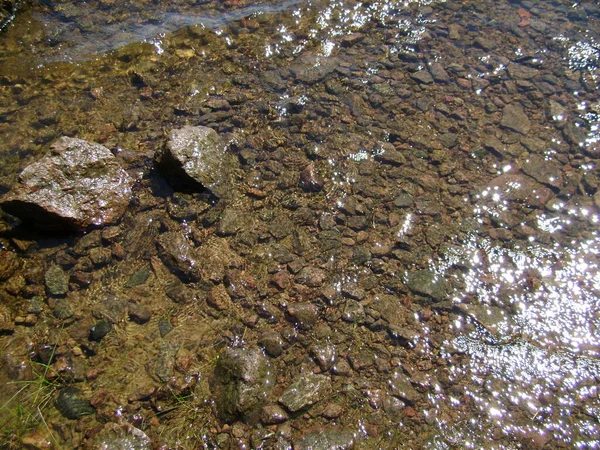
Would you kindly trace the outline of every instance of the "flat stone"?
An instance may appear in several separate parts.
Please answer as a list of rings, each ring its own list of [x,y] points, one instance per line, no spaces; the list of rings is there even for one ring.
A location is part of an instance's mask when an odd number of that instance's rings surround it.
[[[337,427],[332,427],[330,428],[321,428],[305,432],[304,437],[301,439],[294,441],[293,446],[294,450],[344,450],[353,448],[355,440],[353,432]]]
[[[430,297],[435,301],[440,301],[444,299],[446,294],[446,283],[439,275],[430,270],[424,269],[426,270],[420,270],[409,273],[407,279],[407,285],[413,292]]]
[[[424,69],[410,74],[410,77],[418,83],[421,84],[431,84],[435,81],[434,80],[432,76],[427,70]]]
[[[536,154],[531,154],[522,165],[523,172],[541,183],[556,188],[561,188],[563,183],[562,171],[559,165],[551,161],[547,161],[543,156]]]
[[[66,228],[83,230],[91,226],[99,226],[115,222],[122,216],[130,201],[133,179],[121,167],[109,149],[99,144],[73,138],[63,137],[51,144],[51,154],[26,167],[20,175],[17,183],[4,197],[0,203],[5,212],[18,217],[30,225],[45,230],[62,230]]]
[[[529,132],[531,125],[528,117],[519,105],[512,103],[505,106],[503,112],[501,122],[501,126],[508,129],[519,133],[525,135]]]
[[[494,192],[498,192],[504,200],[515,201],[520,202],[533,207],[543,207],[553,196],[552,191],[548,188],[537,182],[533,179],[525,175],[519,174],[506,173],[495,178],[490,182],[489,186]]]
[[[59,266],[53,263],[48,269],[45,274],[45,280],[46,290],[49,295],[56,296],[62,296],[68,292],[68,283],[69,279],[68,274]]]
[[[317,375],[310,373],[308,374],[300,374],[296,380],[284,390],[282,394],[279,398],[279,402],[287,408],[291,412],[295,412],[305,408],[314,404],[323,398],[324,394],[330,387],[330,382],[328,377],[324,375]]]

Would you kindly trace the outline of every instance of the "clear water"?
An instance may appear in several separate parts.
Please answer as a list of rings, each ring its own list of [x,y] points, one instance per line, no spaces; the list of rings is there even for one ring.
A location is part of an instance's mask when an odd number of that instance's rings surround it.
[[[266,301],[285,311],[289,303],[309,299],[320,311],[317,322],[329,326],[331,337],[300,329],[302,345],[293,343],[276,363],[283,387],[294,377],[285,365],[313,371],[309,345],[325,338],[352,362],[352,355],[370,353],[388,362],[361,370],[357,363],[350,377],[331,376],[345,412],[330,422],[354,433],[358,448],[597,448],[600,444],[598,377],[600,366],[599,180],[598,176],[600,101],[598,97],[600,46],[600,8],[594,2],[538,1],[294,1],[254,3],[237,0],[227,2],[140,2],[56,3],[22,11],[0,36],[0,119],[3,189],[8,190],[20,169],[40,156],[51,141],[65,134],[103,143],[125,157],[139,181],[138,197],[122,227],[125,235],[148,210],[164,211],[169,200],[150,190],[149,159],[167,131],[187,124],[211,126],[224,134],[241,157],[239,185],[231,187],[238,208],[268,224],[290,218],[296,223],[293,201],[315,213],[308,222],[294,225],[311,244],[302,256],[323,268],[333,295],[292,285],[249,300],[241,316]],[[369,309],[387,295],[395,296],[401,323],[416,334],[401,344],[372,324],[343,321],[343,310],[353,298],[350,285],[364,291],[359,303]],[[187,307],[176,312],[183,324],[208,320],[207,342],[218,340],[223,322],[231,330],[233,344],[253,345],[262,331],[289,329],[289,321],[257,319],[257,325],[236,332],[248,318],[209,316]],[[244,248],[244,235],[226,238],[261,283],[286,265],[273,260],[272,249],[288,241],[261,229],[255,249]],[[127,247],[124,262],[115,261],[87,289],[73,289],[84,317],[94,305],[94,298],[115,289],[113,281],[136,266],[141,251]],[[388,395],[390,371],[400,367],[420,394],[397,414],[376,399]],[[218,446],[216,436],[227,434],[213,414],[202,410],[207,426],[201,433],[182,432],[174,445],[190,448]],[[411,273],[425,269],[447,285],[443,296],[435,301],[410,285]],[[32,261],[55,261],[57,249],[70,251],[79,239],[49,244],[39,237],[24,257]],[[331,425],[329,420],[309,415],[290,418],[294,431],[273,427],[282,442],[292,442],[308,428]],[[325,178],[325,190],[314,194],[302,193],[296,182],[300,170],[311,162]],[[146,362],[156,340],[131,341],[131,324],[120,324],[126,336],[106,352],[126,352],[141,345],[140,368]],[[18,327],[5,345],[18,347],[22,336],[37,336],[47,322],[41,319],[33,328]],[[85,381],[91,391],[118,389],[101,378]],[[251,449],[250,426],[230,443]],[[144,423],[142,431],[159,443],[160,425]],[[386,161],[388,144],[404,155],[402,163]],[[174,307],[168,299],[150,305],[164,315]],[[355,248],[369,249],[367,263],[356,263]],[[332,228],[343,240],[340,248],[327,245]],[[193,223],[180,225],[191,235],[203,223],[200,217]],[[8,294],[16,304],[26,296],[8,287]],[[349,226],[352,216],[365,217],[365,225]],[[197,393],[204,406],[211,403],[210,393]],[[194,420],[198,411],[183,410],[182,417]],[[10,237],[2,237],[5,248],[16,247]],[[215,101],[226,99],[229,106],[221,108]],[[263,448],[276,448],[272,437]],[[505,109],[516,104],[522,113]],[[201,379],[210,374],[203,364]]]

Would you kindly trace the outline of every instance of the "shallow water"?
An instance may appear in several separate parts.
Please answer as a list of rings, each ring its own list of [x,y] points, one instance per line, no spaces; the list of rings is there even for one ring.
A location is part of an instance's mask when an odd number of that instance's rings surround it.
[[[2,281],[3,382],[7,383],[0,400],[6,448],[19,448],[26,439],[49,440],[57,447],[132,445],[136,448],[339,448],[596,448],[600,443],[598,375],[600,367],[599,180],[598,175],[600,103],[598,99],[600,8],[594,2],[322,1],[118,3],[108,0],[94,4],[57,2],[22,10],[0,36],[0,113],[2,193],[8,191],[22,168],[41,157],[51,142],[64,134],[104,144],[136,180],[132,204],[119,224],[82,235],[53,237],[25,231],[7,215],[1,221],[3,252],[16,252],[21,266]],[[152,157],[170,131],[188,124],[210,126],[222,135],[239,163],[228,191],[219,201],[197,192],[176,192],[153,166]],[[265,409],[225,425],[215,403],[215,373],[225,348],[256,348],[266,349],[276,382],[264,394]],[[165,233],[184,237],[198,251],[201,280],[180,279],[163,259],[158,242]],[[313,402],[294,412],[280,397],[285,388],[309,373],[324,374],[328,382]],[[64,385],[79,386],[97,413],[64,423],[52,403]],[[52,294],[46,273],[57,265],[69,279],[67,294]],[[114,326],[100,342],[90,341],[89,331],[103,319]],[[322,189],[302,189],[308,170],[317,173]],[[273,407],[288,408],[281,423],[263,417]],[[147,323],[131,312],[131,304],[140,305],[151,315]]]

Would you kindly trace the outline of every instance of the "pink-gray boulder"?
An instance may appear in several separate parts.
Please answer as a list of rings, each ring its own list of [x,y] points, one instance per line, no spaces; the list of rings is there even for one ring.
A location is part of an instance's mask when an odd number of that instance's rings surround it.
[[[92,226],[100,226],[117,221],[125,211],[130,201],[133,180],[121,166],[110,150],[99,144],[75,138],[61,137],[50,146],[50,154],[25,168],[19,176],[18,183],[0,200],[0,205],[4,211],[21,219],[26,224],[47,230],[84,230]]]

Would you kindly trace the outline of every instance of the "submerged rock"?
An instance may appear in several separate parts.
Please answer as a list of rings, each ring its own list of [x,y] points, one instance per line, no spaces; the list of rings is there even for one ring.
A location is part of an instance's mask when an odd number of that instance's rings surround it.
[[[353,448],[355,439],[352,431],[335,427],[331,427],[327,428],[320,428],[305,432],[304,438],[294,441],[294,449],[301,450],[344,450]]]
[[[274,384],[274,378],[269,360],[259,348],[248,349],[236,348],[227,348],[221,356],[214,373],[213,389],[218,413],[221,419],[229,422],[238,419],[251,420],[255,414],[257,418],[266,399]]]
[[[322,399],[330,388],[330,382],[328,377],[324,375],[304,374],[300,374],[300,376],[290,385],[285,389],[279,398],[279,402],[287,408],[291,412],[295,412],[312,405],[316,403]]]
[[[199,281],[198,262],[199,256],[191,241],[188,240],[183,233],[175,232],[167,232],[161,234],[157,242],[160,257],[165,265],[174,273],[180,277],[185,281]]]
[[[55,405],[59,412],[66,418],[74,420],[86,415],[90,415],[95,413],[95,409],[85,397],[80,389],[73,387],[67,387],[61,390],[56,400]]]
[[[407,279],[407,285],[412,292],[430,297],[435,301],[441,301],[445,298],[446,292],[446,283],[441,277],[432,271],[428,270],[418,270],[408,274]]]
[[[121,167],[109,149],[99,144],[75,138],[63,137],[51,144],[51,154],[26,167],[20,175],[18,182],[5,196],[0,202],[0,206],[7,212],[38,228],[57,230],[67,228],[83,230],[91,226],[99,226],[117,221],[124,212],[130,202],[133,179]]]
[[[501,123],[501,126],[508,129],[519,133],[524,135],[528,133],[531,127],[529,119],[527,115],[519,105],[511,103],[505,106],[503,112]]]
[[[155,159],[157,165],[165,174],[174,178],[176,182],[194,188],[204,188],[209,190],[217,196],[223,196],[224,183],[227,178],[229,163],[233,160],[227,156],[226,147],[214,129],[202,126],[185,126],[185,127],[171,131],[167,144],[162,151],[157,152]]]
[[[103,449],[118,449],[141,450],[148,450],[152,448],[151,441],[145,433],[129,424],[106,423],[98,433],[93,438],[90,448]]]

